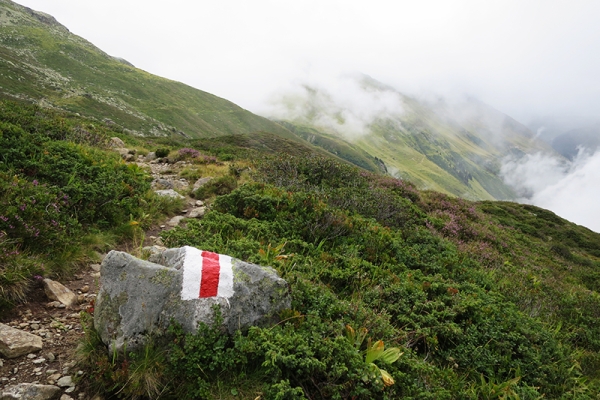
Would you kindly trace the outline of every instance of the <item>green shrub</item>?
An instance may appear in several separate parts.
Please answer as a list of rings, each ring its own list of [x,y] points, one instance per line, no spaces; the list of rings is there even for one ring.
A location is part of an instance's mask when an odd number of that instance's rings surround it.
[[[0,302],[11,302],[23,298],[33,274],[49,276],[65,273],[84,256],[83,246],[94,246],[87,241],[90,237],[108,229],[114,229],[133,220],[152,219],[158,213],[171,207],[149,196],[150,180],[146,172],[134,165],[126,165],[116,153],[102,149],[108,133],[87,122],[33,106],[25,106],[6,101],[0,103],[0,172],[0,232],[3,238],[0,249],[6,256],[19,251],[19,257],[7,256],[2,265],[3,278],[0,283]]]
[[[163,158],[168,156],[170,152],[170,149],[166,148],[159,148],[155,150],[155,154],[157,158]]]
[[[234,190],[237,186],[237,181],[235,177],[227,175],[214,179],[213,179],[195,191],[193,195],[195,198],[203,200],[215,195],[224,195],[229,193]]]

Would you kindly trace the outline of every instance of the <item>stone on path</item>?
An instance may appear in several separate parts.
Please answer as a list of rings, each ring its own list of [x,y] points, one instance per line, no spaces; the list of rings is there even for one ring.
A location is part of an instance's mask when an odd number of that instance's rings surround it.
[[[172,218],[166,223],[166,224],[171,227],[175,227],[179,225],[182,220],[186,218],[183,216],[176,216]]]
[[[169,197],[177,199],[184,199],[185,197],[175,191],[176,190],[170,189],[166,189],[164,190],[156,190],[155,193],[160,196]]]
[[[14,358],[33,352],[41,350],[43,346],[42,338],[36,335],[17,329],[11,327],[7,325],[0,323],[0,354],[7,358]]]
[[[147,162],[149,162],[155,160],[157,157],[155,152],[150,152],[144,157],[144,161]]]
[[[193,208],[190,212],[188,216],[190,218],[199,218],[203,217],[206,211],[206,207],[199,207],[197,208]]]
[[[72,380],[72,377],[70,376],[64,376],[59,379],[58,380],[56,384],[60,387],[70,387],[75,386],[75,385]]]
[[[67,288],[63,285],[58,282],[48,279],[44,279],[44,290],[47,296],[51,300],[58,301],[68,307],[72,307],[76,305],[78,300],[77,296],[71,290]]]
[[[94,325],[105,344],[119,351],[136,349],[143,345],[149,333],[162,334],[173,320],[182,326],[185,333],[196,333],[200,323],[211,324],[214,320],[214,307],[219,308],[223,319],[221,329],[232,334],[238,329],[245,329],[254,325],[264,326],[278,321],[279,312],[290,307],[291,301],[288,283],[278,276],[274,269],[244,262],[224,255],[203,251],[186,246],[181,248],[172,248],[150,257],[150,261],[141,260],[123,252],[111,251],[103,261],[100,280],[101,288],[96,299],[94,315]]]
[[[51,385],[47,385],[27,383],[23,383],[6,387],[1,391],[0,400],[11,400],[15,399],[28,400],[57,400],[61,397],[62,390],[56,386]]]

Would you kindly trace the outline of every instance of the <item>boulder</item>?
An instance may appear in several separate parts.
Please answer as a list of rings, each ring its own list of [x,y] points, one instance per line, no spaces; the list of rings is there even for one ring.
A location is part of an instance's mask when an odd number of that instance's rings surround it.
[[[14,399],[29,400],[54,400],[60,398],[62,391],[58,386],[27,383],[23,383],[6,387],[1,391],[0,400],[10,400]]]
[[[48,279],[44,279],[43,283],[44,285],[44,290],[47,296],[51,300],[58,301],[68,307],[74,307],[77,303],[77,296],[71,290],[67,288],[63,285],[58,282]]]
[[[148,261],[138,259],[124,252],[111,251],[102,263],[100,283],[101,288],[96,299],[94,314],[94,324],[102,339],[114,351],[131,350],[141,347],[150,333],[162,334],[172,321],[181,325],[185,333],[196,333],[200,323],[213,324],[215,308],[220,310],[223,320],[221,329],[232,334],[238,329],[244,330],[254,325],[264,326],[275,322],[280,311],[290,307],[291,299],[287,282],[280,278],[274,269],[244,262],[227,256],[200,250],[187,246],[166,250],[150,257]]]
[[[41,350],[43,346],[42,338],[36,335],[17,329],[11,327],[7,325],[0,323],[0,354],[7,358],[15,358],[25,354]]]

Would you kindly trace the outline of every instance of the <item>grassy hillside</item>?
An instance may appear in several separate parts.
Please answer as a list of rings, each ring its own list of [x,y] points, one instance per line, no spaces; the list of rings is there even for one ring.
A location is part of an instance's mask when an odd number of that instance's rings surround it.
[[[276,268],[291,285],[292,308],[280,314],[281,323],[267,328],[254,328],[229,338],[208,325],[196,336],[184,335],[174,326],[168,350],[150,345],[143,354],[126,357],[130,374],[122,369],[120,360],[111,362],[92,334],[88,339],[98,350],[86,352],[86,359],[104,367],[103,387],[122,388],[127,397],[145,394],[153,398],[152,390],[164,390],[167,398],[263,398],[270,399],[319,398],[372,399],[418,398],[423,399],[562,398],[597,399],[600,388],[600,343],[598,275],[600,264],[600,236],[536,207],[511,203],[473,202],[452,198],[437,192],[422,192],[404,181],[368,173],[326,158],[285,156],[254,163],[252,176],[245,175],[246,184],[213,200],[212,210],[202,219],[162,234],[168,246],[192,245]],[[155,387],[126,385],[131,379],[139,380],[152,377]],[[384,349],[401,357],[377,358]],[[165,369],[148,368],[149,362],[159,362]]]
[[[1,0],[0,5],[0,92],[7,97],[26,99],[103,120],[109,120],[134,134],[155,136],[177,134],[187,137],[205,137],[245,133],[262,130],[290,137],[289,132],[277,124],[249,112],[228,101],[180,83],[152,75],[108,55],[85,40],[71,33],[51,16],[28,9],[8,0]]]

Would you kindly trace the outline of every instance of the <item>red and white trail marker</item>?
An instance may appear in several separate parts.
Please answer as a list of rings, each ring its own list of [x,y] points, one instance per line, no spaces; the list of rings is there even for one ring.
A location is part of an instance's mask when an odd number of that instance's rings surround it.
[[[232,258],[228,256],[201,250],[191,247],[185,245],[185,257],[183,265],[183,276],[181,296],[182,300],[189,300],[212,297],[222,297],[229,298],[234,294],[233,285],[233,281]]]

